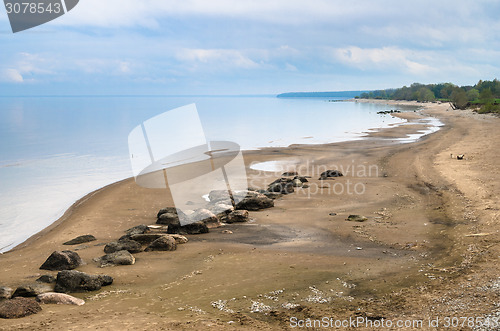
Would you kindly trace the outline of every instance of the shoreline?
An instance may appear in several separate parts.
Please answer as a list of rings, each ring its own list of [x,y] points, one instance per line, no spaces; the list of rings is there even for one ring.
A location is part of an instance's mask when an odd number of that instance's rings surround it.
[[[470,284],[487,285],[495,276],[494,260],[485,265],[480,263],[480,256],[492,256],[499,253],[493,244],[497,235],[474,236],[479,233],[496,233],[499,214],[495,206],[500,188],[496,180],[500,172],[484,171],[485,161],[489,167],[495,167],[497,156],[487,154],[496,147],[478,144],[478,136],[491,140],[497,135],[496,122],[466,112],[446,111],[445,107],[431,104],[422,112],[440,117],[445,125],[441,130],[409,144],[397,144],[370,139],[323,145],[292,145],[287,148],[269,148],[244,153],[249,180],[264,186],[276,178],[276,174],[249,170],[249,163],[296,158],[301,165],[330,166],[377,166],[378,173],[363,177],[353,172],[326,184],[312,177],[309,192],[292,194],[276,200],[274,208],[251,213],[252,222],[215,229],[208,234],[188,237],[191,241],[174,252],[138,253],[136,265],[99,269],[91,260],[103,254],[101,244],[119,238],[124,230],[138,224],[152,224],[159,209],[168,205],[168,198],[163,191],[138,188],[132,178],[103,188],[76,205],[62,222],[25,246],[0,256],[0,262],[5,271],[0,277],[0,284],[13,286],[28,281],[40,273],[38,267],[54,249],[69,248],[60,244],[79,235],[94,233],[99,239],[88,247],[78,251],[87,264],[78,269],[85,272],[111,274],[117,281],[96,300],[93,293],[75,294],[88,302],[79,308],[45,305],[42,313],[19,320],[5,320],[5,329],[45,323],[56,329],[80,324],[102,328],[137,327],[153,329],[159,325],[169,328],[189,329],[200,328],[223,329],[238,326],[248,329],[286,329],[289,316],[307,317],[335,315],[341,317],[354,316],[361,306],[364,316],[381,316],[386,319],[407,316],[424,317],[433,306],[435,313],[462,314],[460,302],[450,306],[449,302],[458,300],[463,285]],[[494,308],[485,300],[474,299],[474,295],[493,296],[493,292],[475,292],[469,288],[468,308],[474,305],[477,316]],[[348,181],[365,186],[366,190],[361,195],[326,192],[326,187],[347,185]],[[373,137],[384,136],[390,139],[422,128],[409,125],[375,132]],[[369,221],[362,223],[345,222],[348,214],[366,215]],[[253,301],[260,308],[270,306],[275,313],[265,310],[250,312]],[[449,157],[450,153],[467,155],[463,163]],[[313,192],[312,187],[324,188],[325,192]],[[223,234],[222,229],[231,230],[232,234]],[[438,298],[450,298],[439,304]],[[290,308],[296,304],[302,309]]]
[[[308,144],[294,143],[287,146],[263,147],[241,151],[245,153],[257,152],[268,149],[287,149],[291,147],[324,146],[323,145],[339,144],[366,139],[373,139],[377,137],[384,139],[390,139],[391,135],[385,135],[381,132],[396,128],[402,125],[409,124],[418,117],[408,112],[389,114],[407,121],[407,122],[392,124],[388,127],[378,128],[370,128],[365,132],[359,133],[358,137],[346,140],[323,143],[314,143]],[[128,180],[133,180],[134,177],[128,177],[111,183],[85,194],[74,202],[52,223],[40,231],[31,235],[17,245],[6,251],[0,252],[0,255],[26,247],[32,242],[40,238],[45,234],[55,228],[65,220],[72,214],[73,210],[96,194],[100,191]],[[386,102],[377,102],[380,100],[373,100],[369,101],[361,101],[365,103],[378,103],[390,105],[390,104],[408,106],[422,107],[422,105],[415,102],[399,102],[391,103],[390,101]],[[409,143],[414,142],[431,133],[422,133],[419,137],[414,138],[410,138],[410,141],[403,141],[395,143]],[[345,102],[359,102],[355,99],[339,100]],[[11,244],[5,247],[13,245]]]

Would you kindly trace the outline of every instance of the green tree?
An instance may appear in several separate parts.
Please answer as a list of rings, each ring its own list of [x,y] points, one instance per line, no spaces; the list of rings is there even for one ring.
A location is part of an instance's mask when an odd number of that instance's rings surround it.
[[[480,94],[479,98],[481,103],[486,104],[491,104],[495,101],[494,100],[493,94],[490,88],[486,88],[481,91]]]
[[[435,96],[433,92],[427,87],[421,87],[418,91],[418,95],[417,100],[421,102],[428,102],[433,101],[435,100]]]
[[[465,109],[467,106],[468,102],[466,93],[464,90],[457,88],[451,93],[450,98],[455,108],[460,109]]]
[[[466,94],[468,101],[473,101],[479,99],[479,97],[480,95],[478,90],[474,88],[466,92]]]

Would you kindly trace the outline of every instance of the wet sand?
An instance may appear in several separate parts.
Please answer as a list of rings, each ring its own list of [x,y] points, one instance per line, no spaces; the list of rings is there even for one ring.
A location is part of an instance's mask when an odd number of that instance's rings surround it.
[[[119,238],[127,228],[140,224],[154,224],[159,208],[173,205],[168,190],[141,188],[131,179],[116,183],[93,193],[79,201],[56,223],[14,250],[0,256],[0,285],[13,287],[34,281],[41,274],[57,274],[38,269],[53,250],[69,249],[61,243],[83,234],[92,234],[99,239],[78,252],[87,264],[77,270],[95,274],[107,274],[115,278],[114,284],[98,292],[74,294],[87,302],[81,307],[44,305],[42,313],[17,320],[0,320],[0,330],[27,329],[212,329],[290,329],[290,319],[357,318],[404,320],[452,316],[480,317],[495,310],[495,299],[499,294],[497,261],[500,254],[498,245],[500,176],[498,151],[500,119],[467,111],[454,111],[446,104],[418,104],[425,107],[423,114],[437,117],[446,125],[440,130],[413,143],[401,144],[396,140],[424,129],[423,124],[407,125],[371,132],[363,140],[325,145],[305,145],[246,152],[244,156],[250,186],[261,188],[279,177],[279,173],[270,173],[249,169],[253,162],[292,160],[300,174],[311,176],[309,187],[275,200],[275,208],[250,213],[252,222],[213,229],[209,234],[188,236],[190,241],[173,252],[138,252],[135,265],[99,268],[92,259],[103,255],[103,244]],[[345,176],[330,180],[318,180],[321,170],[340,168]],[[366,222],[349,222],[345,220],[351,213],[368,217]],[[396,114],[411,120],[418,119],[421,115],[411,112]],[[450,154],[465,154],[465,161],[452,158]]]

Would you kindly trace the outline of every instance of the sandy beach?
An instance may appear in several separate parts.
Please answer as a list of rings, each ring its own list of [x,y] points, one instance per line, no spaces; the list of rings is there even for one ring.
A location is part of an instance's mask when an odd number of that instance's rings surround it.
[[[91,234],[98,239],[79,248],[78,253],[86,263],[77,270],[93,274],[105,274],[114,277],[114,283],[96,292],[71,294],[86,301],[84,306],[43,305],[40,313],[20,319],[0,320],[0,330],[78,330],[85,329],[108,330],[193,330],[248,329],[271,330],[295,329],[292,321],[320,320],[325,317],[340,321],[361,318],[367,321],[423,321],[420,329],[433,329],[428,322],[439,317],[439,323],[446,323],[446,318],[498,316],[497,300],[500,294],[500,282],[498,278],[499,236],[500,157],[497,152],[500,139],[499,118],[453,109],[447,104],[428,103],[424,104],[390,102],[396,109],[399,104],[421,105],[422,111],[393,114],[408,119],[409,124],[368,132],[366,139],[325,145],[293,145],[287,148],[270,148],[243,153],[250,187],[264,188],[281,174],[252,170],[249,166],[257,162],[282,161],[291,165],[286,169],[310,177],[308,187],[275,200],[275,207],[250,213],[251,221],[211,229],[210,234],[188,235],[189,242],[170,252],[143,252],[135,254],[135,265],[99,268],[93,259],[103,255],[103,245],[122,236],[125,230],[140,224],[154,225],[158,209],[173,205],[168,190],[141,188],[131,179],[113,184],[90,194],[73,205],[60,220],[13,250],[0,256],[0,286],[14,287],[33,282],[41,275],[58,273],[39,270],[40,266],[54,250],[74,249],[61,244],[80,235]],[[426,116],[438,118],[445,124],[439,131],[412,143],[401,144],[398,140],[425,129],[423,124],[411,122]],[[318,180],[319,174],[325,169],[341,169],[345,176],[329,180]],[[368,219],[364,222],[345,221],[350,214],[363,215]],[[464,160],[457,160],[457,154],[465,154]],[[373,329],[370,325],[355,329]]]

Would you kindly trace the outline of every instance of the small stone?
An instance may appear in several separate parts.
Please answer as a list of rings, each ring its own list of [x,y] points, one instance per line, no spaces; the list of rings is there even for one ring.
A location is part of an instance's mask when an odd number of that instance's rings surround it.
[[[175,240],[173,237],[169,236],[162,236],[151,243],[145,250],[146,252],[151,251],[173,251],[177,249],[177,245]]]
[[[220,233],[227,234],[232,234],[234,233],[230,230],[224,230]]]
[[[331,213],[329,213],[329,216],[335,216],[338,214],[334,212]]]
[[[50,293],[45,293],[41,294],[36,297],[36,301],[37,301],[43,304],[56,304],[71,305],[75,305],[80,306],[85,304],[85,301],[67,294],[62,293],[48,292]]]
[[[247,222],[249,219],[249,212],[246,210],[236,210],[228,214],[227,220],[226,222],[232,224],[230,223],[241,222]]]
[[[364,222],[368,220],[366,217],[359,215],[349,215],[347,219],[345,220],[349,221],[360,222]]]
[[[16,318],[20,318],[41,312],[42,308],[35,300],[21,297],[12,299],[0,302],[0,318],[11,319]]]
[[[62,244],[65,245],[74,245],[81,244],[97,240],[93,235],[82,235],[64,243]]]
[[[107,254],[123,250],[127,250],[131,253],[138,253],[142,251],[142,247],[140,243],[136,241],[127,239],[109,243],[105,246],[104,251]]]
[[[151,231],[149,227],[147,225],[143,224],[136,226],[129,229],[125,231],[126,234],[132,236],[132,235],[149,233]]]
[[[99,267],[104,267],[120,265],[132,265],[135,263],[135,259],[133,255],[129,252],[126,250],[122,250],[120,251],[107,254],[99,258],[98,261]]]
[[[77,252],[71,251],[54,251],[41,266],[40,269],[47,270],[69,270],[74,269],[83,264],[83,262]]]
[[[73,292],[77,292],[94,291],[99,290],[103,286],[111,285],[113,281],[112,277],[105,275],[93,275],[78,271],[74,270],[66,270],[60,271],[57,275],[56,285],[55,288],[55,292],[60,292],[64,293]]]

